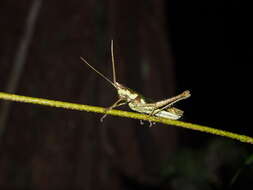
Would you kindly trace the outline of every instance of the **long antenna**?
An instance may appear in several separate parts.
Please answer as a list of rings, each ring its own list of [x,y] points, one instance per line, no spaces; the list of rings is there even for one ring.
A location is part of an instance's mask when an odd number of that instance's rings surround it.
[[[115,66],[114,57],[113,44],[113,40],[111,40],[111,53],[112,63],[113,77],[113,82],[116,83],[116,77]]]
[[[81,60],[85,63],[93,70],[103,78],[107,81],[114,87],[117,89],[117,88],[113,82],[104,75],[101,73],[87,62],[83,57],[80,57]]]

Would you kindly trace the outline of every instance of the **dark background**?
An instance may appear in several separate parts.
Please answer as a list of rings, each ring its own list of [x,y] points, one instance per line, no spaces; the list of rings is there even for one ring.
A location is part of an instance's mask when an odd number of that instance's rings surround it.
[[[252,41],[251,16],[246,4],[221,1],[184,1],[180,0],[116,1],[75,0],[71,2],[38,0],[9,1],[5,0],[0,2],[0,91],[24,95],[108,107],[117,99],[115,90],[80,61],[78,57],[82,56],[111,79],[110,40],[114,39],[118,81],[150,98],[157,100],[170,97],[188,89],[193,93],[191,98],[178,103],[178,107],[185,111],[184,121],[206,125],[211,127],[246,135],[253,136],[251,121],[251,85]],[[159,124],[152,128],[148,128],[148,122],[143,127],[138,121],[109,116],[101,124],[99,114],[71,111],[26,104],[14,103],[9,104],[1,100],[0,125],[0,189],[219,189],[238,189],[251,184],[252,166],[244,164],[252,151],[252,146],[235,141],[202,133]],[[228,185],[236,174],[239,174],[232,186]]]

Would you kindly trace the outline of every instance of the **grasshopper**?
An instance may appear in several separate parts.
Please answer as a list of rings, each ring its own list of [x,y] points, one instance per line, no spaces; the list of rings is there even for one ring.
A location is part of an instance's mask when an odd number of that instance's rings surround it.
[[[131,109],[137,112],[148,114],[151,116],[163,117],[168,119],[177,120],[182,117],[183,113],[183,111],[174,107],[172,107],[172,105],[179,101],[190,97],[190,91],[187,90],[180,94],[171,98],[165,99],[160,101],[154,102],[149,103],[143,96],[136,92],[131,89],[128,88],[117,82],[116,77],[114,56],[113,43],[113,39],[111,42],[111,49],[112,67],[113,79],[112,81],[92,66],[83,58],[81,56],[80,59],[99,75],[111,84],[117,91],[118,95],[118,99],[114,104],[109,107],[108,107],[106,112],[114,108],[117,107],[127,104],[130,108]],[[107,113],[106,113],[102,116],[100,120],[102,123],[103,119],[107,116]],[[150,127],[152,125],[151,121],[150,123]]]

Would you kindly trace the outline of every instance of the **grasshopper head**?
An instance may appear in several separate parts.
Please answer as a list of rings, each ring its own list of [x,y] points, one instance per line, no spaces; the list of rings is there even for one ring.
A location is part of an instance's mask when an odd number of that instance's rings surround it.
[[[119,97],[120,98],[125,100],[129,102],[135,99],[138,95],[138,94],[133,91],[122,85],[117,82],[114,83],[117,89],[117,90]]]

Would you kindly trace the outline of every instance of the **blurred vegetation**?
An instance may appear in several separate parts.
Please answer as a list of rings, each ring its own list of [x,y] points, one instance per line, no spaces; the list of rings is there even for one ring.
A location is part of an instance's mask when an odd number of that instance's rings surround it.
[[[252,157],[251,152],[237,144],[232,141],[227,141],[216,138],[209,141],[206,146],[198,149],[181,149],[177,151],[173,154],[173,158],[163,165],[161,172],[161,175],[165,183],[168,179],[174,188],[178,190],[189,189],[221,189],[228,189],[249,188],[251,185],[251,180],[253,173]]]

